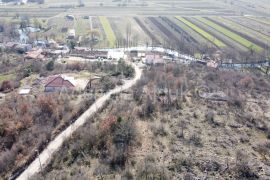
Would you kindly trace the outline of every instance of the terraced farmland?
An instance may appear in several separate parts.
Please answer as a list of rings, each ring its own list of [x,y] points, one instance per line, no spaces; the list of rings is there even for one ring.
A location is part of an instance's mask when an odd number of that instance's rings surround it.
[[[213,22],[202,17],[198,17],[194,18],[196,19],[210,27],[216,30],[221,33],[230,38],[236,42],[244,46],[249,49],[252,49],[258,53],[262,52],[263,50],[263,48],[256,44],[255,44],[239,35],[217,24]]]
[[[191,28],[202,36],[206,39],[211,42],[215,45],[220,48],[226,47],[226,45],[221,41],[217,39],[213,36],[199,27],[182,17],[176,16],[177,19]]]

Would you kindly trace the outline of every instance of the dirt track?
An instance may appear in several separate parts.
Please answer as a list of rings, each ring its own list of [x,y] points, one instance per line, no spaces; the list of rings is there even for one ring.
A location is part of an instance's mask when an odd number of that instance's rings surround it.
[[[72,124],[61,133],[52,141],[49,144],[43,151],[40,155],[40,156],[35,159],[17,179],[20,180],[26,180],[41,171],[40,165],[40,163],[43,169],[50,161],[53,156],[53,154],[57,152],[61,147],[65,140],[66,140],[80,127],[92,116],[104,105],[107,100],[109,100],[112,94],[116,94],[131,87],[140,79],[142,74],[142,70],[138,68],[135,64],[132,64],[135,70],[135,77],[131,80],[125,81],[125,85],[119,86],[114,89],[110,91],[100,98],[85,112]]]

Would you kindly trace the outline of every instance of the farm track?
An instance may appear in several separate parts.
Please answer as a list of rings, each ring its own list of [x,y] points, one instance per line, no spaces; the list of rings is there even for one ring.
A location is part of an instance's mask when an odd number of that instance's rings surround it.
[[[218,21],[211,18],[211,19],[207,17],[204,19],[206,19],[213,22],[222,27],[229,30],[230,31],[231,31],[236,34],[253,43],[262,47],[266,49],[270,46],[269,45],[265,43],[260,41],[257,39],[247,35],[248,34],[245,34],[230,27],[220,22],[218,22]]]
[[[138,17],[134,17],[134,19],[136,22],[147,35],[148,36],[151,38],[154,45],[156,44],[160,44],[160,42],[151,32],[140,20]]]
[[[178,37],[176,36],[171,32],[162,24],[155,18],[153,17],[149,17],[148,19],[163,33],[165,38],[166,38],[169,43],[173,41],[174,43],[178,43],[179,41]]]
[[[193,42],[198,43],[198,41],[197,41],[191,36],[187,34],[184,30],[169,19],[170,18],[164,17],[159,17],[175,31],[179,33],[184,38],[186,42],[192,43]]]

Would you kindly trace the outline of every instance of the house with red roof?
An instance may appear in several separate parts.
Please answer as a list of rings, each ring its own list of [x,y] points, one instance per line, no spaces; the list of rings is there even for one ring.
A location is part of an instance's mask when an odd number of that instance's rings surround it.
[[[75,86],[73,82],[72,83],[73,79],[71,78],[70,78],[60,75],[54,75],[56,76],[52,76],[48,77],[45,83],[45,92],[52,92],[67,91],[71,91],[75,89]]]

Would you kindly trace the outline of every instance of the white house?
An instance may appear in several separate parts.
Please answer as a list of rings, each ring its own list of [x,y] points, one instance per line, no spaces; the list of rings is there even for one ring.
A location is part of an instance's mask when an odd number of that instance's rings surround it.
[[[108,59],[113,59],[117,60],[124,59],[125,58],[125,54],[124,51],[118,50],[109,50],[107,56]]]

